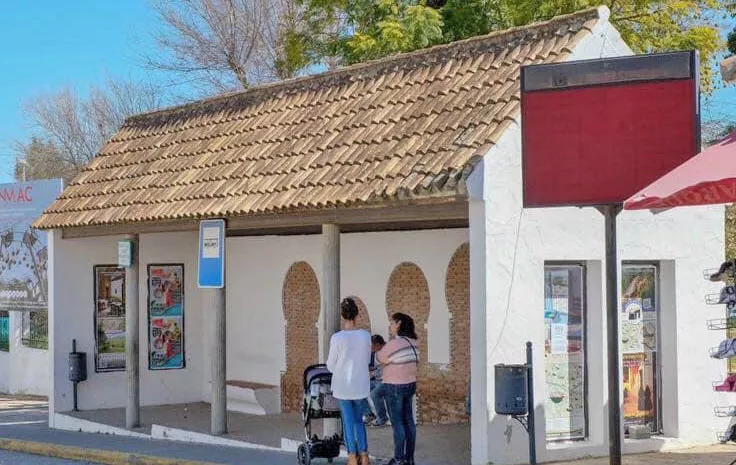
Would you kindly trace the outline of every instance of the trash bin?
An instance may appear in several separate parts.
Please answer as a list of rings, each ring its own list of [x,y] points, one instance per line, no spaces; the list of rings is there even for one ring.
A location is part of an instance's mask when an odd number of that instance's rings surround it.
[[[519,416],[523,416],[528,413],[527,382],[527,375],[528,371],[526,365],[508,365],[500,364],[495,366],[495,408],[496,414],[502,415]]]

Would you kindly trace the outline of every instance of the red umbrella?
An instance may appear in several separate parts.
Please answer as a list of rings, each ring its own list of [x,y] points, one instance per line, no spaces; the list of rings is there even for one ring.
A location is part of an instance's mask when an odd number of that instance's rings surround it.
[[[628,199],[624,204],[624,208],[628,210],[645,209],[667,209],[673,207],[732,203],[736,202],[736,131],[724,139],[690,159]]]

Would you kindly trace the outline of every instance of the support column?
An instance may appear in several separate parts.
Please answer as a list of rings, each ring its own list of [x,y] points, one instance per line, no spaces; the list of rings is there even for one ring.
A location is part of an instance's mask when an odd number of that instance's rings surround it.
[[[227,408],[226,385],[226,297],[225,288],[213,289],[209,291],[212,295],[213,323],[211,373],[212,390],[211,401],[211,434],[217,436],[227,434]]]
[[[340,230],[338,225],[332,224],[323,224],[322,229],[323,244],[322,251],[322,323],[323,327],[322,334],[323,362],[325,362],[329,353],[329,344],[332,335],[340,330],[340,311],[339,307],[340,301]],[[324,420],[324,435],[328,437],[338,433],[338,420]]]
[[[322,229],[323,242],[322,257],[322,308],[323,320],[322,345],[324,349],[323,357],[325,362],[329,351],[329,344],[331,336],[340,330],[340,230],[338,225],[330,224],[323,224]]]
[[[139,344],[139,243],[137,235],[127,235],[126,239],[132,242],[131,266],[126,268],[125,275],[126,286],[125,293],[126,317],[126,363],[127,385],[126,420],[126,428],[130,429],[140,426]]]

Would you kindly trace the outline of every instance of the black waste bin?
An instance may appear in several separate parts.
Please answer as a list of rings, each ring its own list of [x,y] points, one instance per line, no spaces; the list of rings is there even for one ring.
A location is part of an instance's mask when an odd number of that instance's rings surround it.
[[[87,361],[85,352],[74,352],[69,354],[69,380],[75,383],[85,381],[87,378]]]
[[[495,408],[496,414],[502,415],[519,416],[525,416],[528,412],[527,385],[527,365],[508,365],[500,364],[495,366]]]

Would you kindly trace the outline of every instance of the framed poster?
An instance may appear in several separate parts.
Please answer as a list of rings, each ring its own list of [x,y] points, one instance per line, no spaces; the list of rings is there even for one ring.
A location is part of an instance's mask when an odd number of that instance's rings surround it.
[[[125,270],[119,268],[115,265],[96,265],[94,269],[94,295],[95,309],[94,314],[95,336],[95,372],[103,372],[124,371],[126,367],[126,339]]]
[[[148,268],[148,322],[149,370],[158,370],[181,369],[185,368],[184,335],[184,264],[150,264]]]

